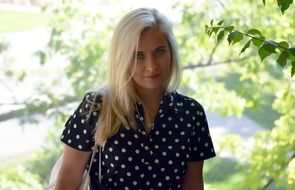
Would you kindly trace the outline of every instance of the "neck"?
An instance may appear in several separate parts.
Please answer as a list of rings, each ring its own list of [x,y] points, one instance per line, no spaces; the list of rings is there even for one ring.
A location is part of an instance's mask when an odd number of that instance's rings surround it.
[[[142,102],[148,109],[150,108],[152,109],[156,107],[157,109],[160,102],[165,92],[164,90],[140,90],[136,91],[136,92],[138,96],[139,96],[142,101]]]

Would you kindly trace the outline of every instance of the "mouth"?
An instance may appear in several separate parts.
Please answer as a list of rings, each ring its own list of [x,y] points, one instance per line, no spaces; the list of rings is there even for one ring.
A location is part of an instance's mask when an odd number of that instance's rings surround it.
[[[160,76],[160,74],[152,74],[154,75],[149,75],[145,77],[149,79],[154,79]]]

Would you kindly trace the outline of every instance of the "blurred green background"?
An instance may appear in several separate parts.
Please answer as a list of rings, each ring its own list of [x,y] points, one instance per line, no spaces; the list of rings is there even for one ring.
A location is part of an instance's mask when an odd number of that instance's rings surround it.
[[[127,0],[91,1],[64,0],[39,3],[28,1],[24,5],[19,2],[0,3],[0,87],[1,94],[0,105],[0,190],[29,189],[44,189],[48,181],[51,168],[63,149],[59,140],[63,125],[87,90],[101,87],[106,81],[106,63],[107,51],[114,26],[125,13],[134,8],[144,6],[157,8],[171,19],[175,25],[174,30],[177,37],[182,64],[184,69],[182,84],[178,90],[195,98],[203,105],[206,110],[212,136],[218,156],[205,162],[204,177],[207,190],[255,190],[259,189],[278,190],[295,190],[295,83],[290,74],[292,62],[288,62],[283,68],[276,63],[278,55],[271,55],[262,62],[253,43],[243,54],[239,55],[242,48],[247,41],[247,36],[241,41],[230,46],[226,37],[218,42],[216,38],[220,33],[218,31],[210,37],[205,32],[205,25],[210,25],[210,20],[214,20],[213,25],[221,20],[228,26],[233,25],[237,31],[246,32],[250,29],[256,28],[264,35],[266,40],[272,40],[278,42],[285,41],[294,48],[295,30],[294,3],[290,3],[283,15],[280,9],[290,1],[274,1],[268,2],[248,0],[182,1],[131,1]]]

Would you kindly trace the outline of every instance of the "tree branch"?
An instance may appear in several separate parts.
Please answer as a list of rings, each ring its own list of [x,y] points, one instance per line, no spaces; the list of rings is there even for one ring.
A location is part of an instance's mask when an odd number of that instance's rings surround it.
[[[206,64],[202,64],[202,62],[200,62],[197,64],[191,64],[184,67],[183,66],[183,70],[190,69],[192,69],[204,67],[215,66],[224,64],[228,64],[234,62],[239,62],[247,59],[252,56],[245,56],[245,57],[238,59],[231,59],[218,62],[213,63],[208,61],[207,62]]]

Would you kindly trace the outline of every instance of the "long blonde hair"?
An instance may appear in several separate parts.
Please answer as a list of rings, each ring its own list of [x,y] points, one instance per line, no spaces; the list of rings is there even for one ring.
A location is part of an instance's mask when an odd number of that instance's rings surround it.
[[[136,108],[137,95],[133,87],[132,78],[136,64],[136,59],[134,59],[134,52],[137,52],[139,39],[141,34],[144,29],[152,27],[157,27],[162,31],[168,42],[171,54],[171,66],[168,78],[164,85],[167,88],[176,89],[180,83],[181,73],[176,42],[172,29],[172,25],[165,16],[161,15],[156,9],[140,8],[132,11],[125,15],[118,24],[113,34],[109,56],[109,77],[107,89],[103,94],[103,100],[98,121],[98,125],[95,132],[95,143],[103,147],[107,141],[107,139],[116,134],[120,127],[125,127],[136,128],[136,122],[134,115]]]

